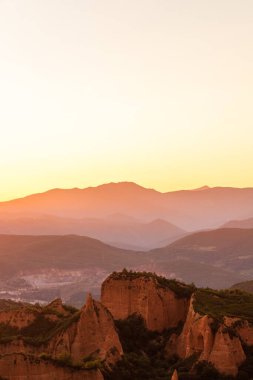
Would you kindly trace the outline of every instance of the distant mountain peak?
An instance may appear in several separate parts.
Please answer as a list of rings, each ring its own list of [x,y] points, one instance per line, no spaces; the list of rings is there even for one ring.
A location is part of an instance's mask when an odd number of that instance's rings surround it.
[[[126,191],[132,190],[136,191],[137,190],[148,190],[156,192],[160,192],[154,189],[148,188],[147,188],[138,184],[134,182],[128,181],[122,181],[120,182],[112,182],[99,185],[94,187],[90,187],[90,189],[105,189],[128,190]]]
[[[204,186],[191,190],[194,191],[201,191],[210,189],[212,188],[207,185],[204,185]]]
[[[161,218],[156,218],[158,219],[155,219],[150,222],[147,223],[151,225],[162,226],[168,226],[173,224]]]

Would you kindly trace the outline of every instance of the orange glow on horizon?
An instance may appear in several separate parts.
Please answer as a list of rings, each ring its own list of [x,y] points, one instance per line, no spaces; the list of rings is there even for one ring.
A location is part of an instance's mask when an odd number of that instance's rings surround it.
[[[189,1],[140,0],[125,2],[95,0],[91,2],[50,0],[40,2],[12,0],[0,2],[0,103],[0,172],[1,177],[0,200],[12,199],[54,188],[83,188],[110,182],[130,181],[164,192],[173,190],[198,188],[204,185],[215,186],[253,187],[252,166],[253,161],[252,96],[253,80],[252,69],[253,53],[252,44],[253,26],[252,21],[253,3],[228,0],[205,2],[201,0]]]

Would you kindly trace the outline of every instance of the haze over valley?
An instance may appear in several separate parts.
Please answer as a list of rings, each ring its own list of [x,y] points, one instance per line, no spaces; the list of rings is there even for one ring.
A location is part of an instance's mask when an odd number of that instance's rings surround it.
[[[1,297],[33,302],[48,302],[56,296],[73,305],[80,306],[87,292],[91,292],[95,297],[99,297],[99,290],[102,282],[112,271],[126,269],[155,272],[170,278],[174,278],[203,287],[224,288],[231,287],[234,283],[253,279],[253,229],[248,229],[248,224],[239,223],[238,228],[229,228],[233,220],[248,217],[253,210],[253,189],[219,188],[205,188],[166,193],[144,188],[132,183],[113,183],[100,186],[96,188],[64,190],[58,189],[7,202],[0,203],[0,253]]]

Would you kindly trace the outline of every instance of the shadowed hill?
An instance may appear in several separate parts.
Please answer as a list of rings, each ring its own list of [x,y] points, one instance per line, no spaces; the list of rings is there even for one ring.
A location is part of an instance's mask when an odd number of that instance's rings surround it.
[[[72,235],[64,236],[36,236],[0,235],[0,272],[2,277],[12,275],[19,272],[27,273],[54,268],[65,270],[77,270],[84,269],[89,267],[93,268],[100,267],[110,271],[114,268],[127,266],[130,262],[132,265],[139,264],[141,260],[141,256],[137,253],[113,247],[91,238]]]
[[[166,247],[154,250],[148,253],[149,257],[162,267],[167,267],[169,262],[174,266],[177,262],[179,270],[176,272],[179,277],[181,272],[185,278],[184,272],[194,264],[199,266],[200,273],[204,273],[201,266],[205,267],[209,266],[210,273],[205,273],[209,280],[212,278],[212,286],[215,286],[215,282],[220,284],[219,274],[222,269],[225,276],[228,280],[227,287],[233,277],[243,276],[246,279],[250,279],[253,275],[253,229],[217,229],[219,230],[206,231],[195,233],[187,236],[177,241]],[[196,275],[199,279],[200,274]]]
[[[231,288],[234,289],[239,289],[243,291],[250,292],[248,293],[253,293],[253,280],[249,280],[251,281],[247,281],[234,284]]]

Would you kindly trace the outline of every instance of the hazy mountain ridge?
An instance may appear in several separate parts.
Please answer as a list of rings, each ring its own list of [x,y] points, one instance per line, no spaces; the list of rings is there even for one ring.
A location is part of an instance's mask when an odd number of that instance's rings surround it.
[[[91,237],[105,242],[106,243],[126,249],[143,250],[147,250],[167,244],[186,234],[185,231],[170,223],[161,219],[157,219],[150,222],[141,222],[125,215],[111,215],[107,218],[100,219],[96,218],[77,219],[50,215],[24,217],[10,216],[3,218],[0,215],[0,234],[37,235],[64,235],[73,234]]]
[[[194,233],[180,239],[168,246],[159,249],[153,250],[148,253],[149,258],[155,261],[157,266],[163,267],[166,269],[172,264],[171,268],[178,263],[177,276],[189,282],[190,280],[189,276],[191,269],[196,276],[196,270],[198,278],[197,283],[205,287],[205,278],[208,279],[209,286],[215,287],[215,283],[220,285],[218,287],[228,287],[230,282],[233,277],[237,278],[241,276],[250,280],[253,276],[253,229],[216,229],[218,230],[205,231]],[[201,281],[201,273],[203,277]]]
[[[112,214],[122,214],[139,219],[141,221],[149,222],[155,219],[163,219],[185,230],[193,230],[207,228],[216,228],[230,220],[237,219],[245,219],[253,216],[253,188],[201,188],[194,191],[186,190],[162,193],[152,189],[147,189],[133,183],[123,182],[121,183],[114,183],[83,189],[54,189],[43,193],[31,195],[20,199],[0,203],[0,215],[9,214],[15,214],[22,216],[49,214],[56,216],[75,218],[106,218]]]

